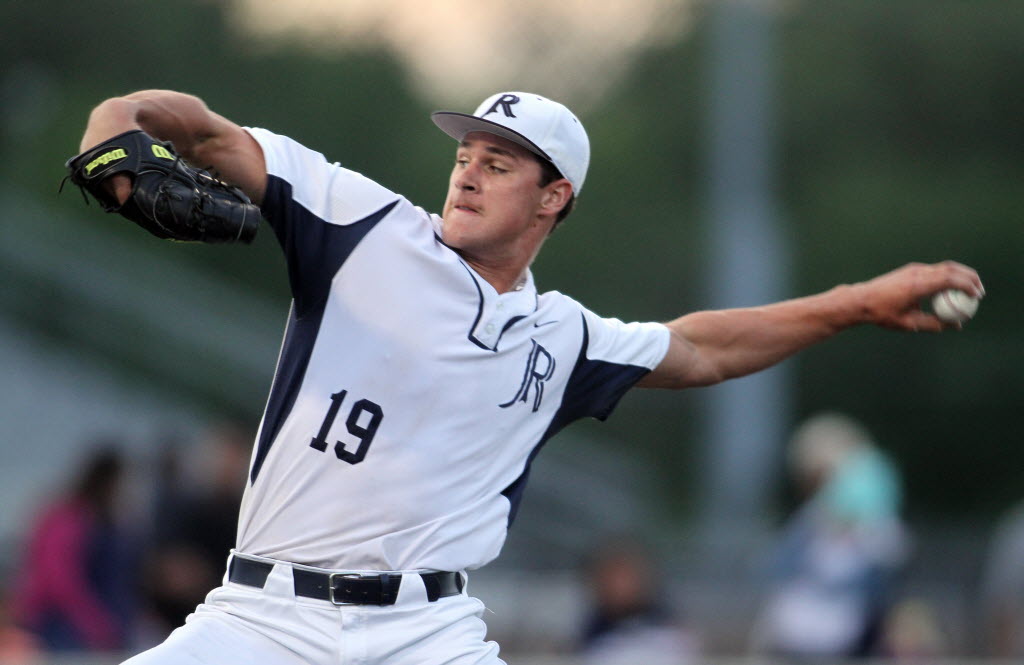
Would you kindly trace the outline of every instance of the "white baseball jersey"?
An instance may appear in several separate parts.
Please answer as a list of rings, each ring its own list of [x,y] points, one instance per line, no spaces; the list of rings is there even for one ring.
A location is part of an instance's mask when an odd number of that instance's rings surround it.
[[[566,424],[581,417],[606,418],[624,393],[661,361],[669,345],[668,329],[658,323],[628,323],[599,317],[560,292],[537,293],[531,275],[518,291],[500,294],[440,239],[441,220],[395,193],[293,141],[261,129],[247,129],[263,148],[269,178],[262,208],[285,252],[293,301],[277,369],[253,454],[249,482],[242,504],[237,545],[238,551],[331,569],[361,571],[469,570],[483,565],[498,555],[522,495],[532,460],[543,444]]]

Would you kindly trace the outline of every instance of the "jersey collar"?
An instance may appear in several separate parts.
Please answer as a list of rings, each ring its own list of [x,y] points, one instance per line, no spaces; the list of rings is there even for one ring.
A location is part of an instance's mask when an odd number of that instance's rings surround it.
[[[479,294],[479,306],[477,315],[468,333],[469,340],[481,348],[497,352],[499,342],[503,334],[517,322],[536,311],[538,304],[537,294],[532,272],[527,270],[524,283],[518,289],[500,294],[467,264],[462,262],[473,281]]]

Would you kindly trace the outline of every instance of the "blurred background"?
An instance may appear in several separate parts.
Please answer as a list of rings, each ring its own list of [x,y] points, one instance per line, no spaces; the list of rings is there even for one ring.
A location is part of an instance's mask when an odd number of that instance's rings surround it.
[[[232,121],[289,135],[436,212],[442,204],[454,146],[426,118],[433,109],[470,110],[495,90],[531,90],[564,102],[584,120],[594,148],[587,186],[571,219],[550,240],[533,269],[540,288],[565,292],[604,316],[661,321],[698,309],[757,304],[869,278],[909,261],[958,260],[979,269],[989,296],[964,331],[924,336],[852,329],[766,373],[714,388],[675,395],[634,390],[607,424],[577,423],[544,449],[502,558],[472,576],[471,590],[488,604],[488,626],[510,663],[671,663],[758,658],[1024,658],[1024,459],[1016,417],[1024,407],[1024,229],[1024,3],[1019,0],[580,0],[473,3],[455,0],[135,1],[0,1],[0,364],[5,376],[0,386],[0,662],[112,662],[162,639],[222,574],[251,444],[270,385],[289,301],[282,257],[270,232],[243,248],[163,243],[59,184],[93,105],[144,87],[193,92]],[[82,578],[92,587],[53,598],[46,585],[76,588]]]

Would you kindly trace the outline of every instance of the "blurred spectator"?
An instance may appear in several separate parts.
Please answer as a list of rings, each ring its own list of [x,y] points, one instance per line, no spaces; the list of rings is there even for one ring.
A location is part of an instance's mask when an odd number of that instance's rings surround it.
[[[906,535],[898,513],[901,496],[900,478],[891,461],[874,445],[865,429],[851,418],[834,412],[813,416],[795,432],[789,447],[790,468],[805,500],[785,526],[772,557],[772,587],[756,623],[752,640],[755,651],[793,660],[827,658],[865,658],[878,652],[882,622],[891,603],[894,583],[906,556]]]
[[[683,623],[670,609],[667,596],[668,586],[665,576],[659,574],[650,555],[634,541],[616,541],[601,549],[587,567],[588,581],[592,599],[592,609],[583,628],[580,650],[584,665],[680,665],[695,661],[697,649],[694,637]]]
[[[5,589],[0,588],[0,664],[7,665],[32,665],[42,662],[42,646],[37,638],[31,633],[15,625],[10,609],[8,596]]]
[[[147,557],[145,593],[150,615],[145,635],[140,638],[144,643],[157,643],[176,627],[180,626],[210,590],[219,585],[225,571],[227,559],[235,540],[239,507],[245,484],[252,439],[248,432],[235,423],[223,422],[209,429],[200,442],[191,465],[183,463],[178,446],[167,447],[162,454],[156,501],[151,549]]]
[[[989,547],[988,558],[983,572],[981,606],[985,640],[990,657],[1019,659],[1024,657],[1024,503],[1011,509],[997,524]]]
[[[125,646],[136,607],[134,540],[129,529],[118,519],[118,500],[124,474],[124,464],[120,453],[110,440],[95,443],[67,493],[46,506],[29,531],[16,591],[15,614],[20,623],[37,635],[47,650],[117,651]]]

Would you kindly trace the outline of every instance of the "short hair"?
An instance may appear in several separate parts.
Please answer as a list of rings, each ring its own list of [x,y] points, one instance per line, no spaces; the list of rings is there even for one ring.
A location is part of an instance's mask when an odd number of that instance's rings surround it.
[[[553,163],[537,154],[530,152],[541,166],[541,174],[538,186],[543,187],[557,180],[564,178],[563,175]],[[555,226],[562,222],[572,211],[574,207],[576,198],[575,192],[573,192],[569,200],[557,214],[555,222]]]

